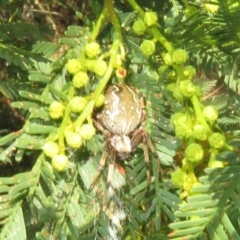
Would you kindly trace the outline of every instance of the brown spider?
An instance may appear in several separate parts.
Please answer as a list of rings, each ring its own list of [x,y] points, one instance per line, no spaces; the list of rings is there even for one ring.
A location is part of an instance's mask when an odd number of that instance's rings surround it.
[[[112,85],[106,90],[105,97],[105,102],[101,112],[97,114],[94,120],[95,125],[104,135],[106,140],[105,145],[105,149],[101,157],[97,171],[92,182],[91,187],[94,186],[105,165],[108,155],[110,155],[110,160],[107,178],[107,189],[111,185],[114,169],[114,165],[116,158],[123,160],[129,157],[129,156],[137,147],[140,142],[142,141],[147,175],[147,182],[149,187],[151,181],[151,177],[149,167],[149,156],[148,147],[157,159],[157,154],[148,133],[145,129],[144,126],[147,115],[146,109],[145,107],[143,94],[137,89],[123,83],[118,83],[113,85]]]

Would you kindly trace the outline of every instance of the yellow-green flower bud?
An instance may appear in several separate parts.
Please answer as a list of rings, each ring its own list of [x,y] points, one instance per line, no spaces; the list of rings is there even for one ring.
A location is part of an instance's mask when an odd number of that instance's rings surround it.
[[[102,94],[100,94],[100,95],[97,99],[95,103],[95,106],[96,108],[100,107],[104,104],[105,100],[105,96]]]
[[[166,53],[162,53],[162,57],[165,64],[169,66],[173,65],[173,60],[172,55],[168,52]]]
[[[67,125],[64,131],[64,136],[66,137],[70,131],[70,133],[73,132],[74,132],[75,128],[73,123],[68,125]]]
[[[87,85],[89,81],[89,78],[86,72],[83,72],[81,71],[79,72],[75,75],[74,76],[72,82],[74,87],[77,88],[81,88]]]
[[[188,138],[192,136],[192,128],[193,122],[190,116],[180,112],[173,115],[171,121],[175,127],[175,130],[176,136],[180,138],[180,139],[187,138]]]
[[[188,98],[192,97],[195,93],[196,89],[195,85],[189,80],[182,80],[184,81],[180,81],[179,86],[179,90],[182,95],[187,98]]]
[[[175,113],[172,117],[172,120],[171,120],[174,125],[179,125],[177,124],[183,123],[187,124],[189,128],[192,128],[193,126],[193,122],[192,118],[190,114],[188,114],[181,112],[177,112],[179,113]]]
[[[84,140],[89,140],[95,135],[96,131],[96,130],[92,124],[84,124],[79,128],[80,127],[76,127],[76,132],[78,132]]]
[[[186,181],[188,176],[186,172],[185,173],[182,169],[178,169],[176,170],[172,173],[171,180],[173,184],[174,185],[178,187],[179,188],[183,188],[183,185],[185,181]]]
[[[179,90],[180,89],[175,86],[174,90],[173,91],[173,96],[176,100],[180,101],[184,99],[184,97]]]
[[[54,155],[51,162],[52,166],[56,171],[60,172],[65,171],[67,170],[69,161],[67,156],[65,155]]]
[[[192,135],[192,128],[188,127],[190,126],[185,123],[179,123],[179,124],[175,126],[175,133],[177,137],[181,139],[186,138],[186,139],[191,137]]]
[[[177,64],[181,64],[185,63],[188,59],[189,57],[187,51],[183,49],[178,49],[174,51],[172,56],[173,62],[175,62]]]
[[[192,135],[195,139],[203,141],[207,140],[207,131],[206,127],[202,126],[204,125],[199,124],[195,124],[193,127],[193,135]]]
[[[94,70],[95,62],[98,60],[86,59],[85,62],[85,66],[87,69],[88,70],[92,72],[94,72]]]
[[[146,12],[145,11],[144,17],[144,21],[148,27],[150,27],[157,24],[158,20],[158,16],[156,12],[150,11]]]
[[[194,163],[200,162],[203,158],[204,154],[204,151],[201,145],[196,143],[191,143],[193,144],[188,145],[185,151],[185,156],[188,161]]]
[[[196,74],[196,70],[193,66],[189,65],[185,67],[184,66],[183,72],[186,78],[190,79],[194,79],[193,78]]]
[[[213,133],[209,138],[208,140],[211,147],[218,149],[219,149],[225,146],[226,143],[225,136],[220,133]]]
[[[100,60],[96,60],[94,66],[94,73],[99,76],[102,77],[105,73],[107,69],[108,66],[106,62],[102,60],[98,59]]]
[[[68,146],[72,148],[77,148],[81,147],[81,146],[83,142],[82,138],[79,133],[75,132],[71,132],[69,131],[66,135],[65,133],[65,138]]]
[[[59,152],[59,147],[57,143],[51,141],[44,143],[44,144],[42,148],[45,155],[51,158],[55,155],[57,155]]]
[[[54,119],[58,119],[62,117],[63,117],[65,108],[65,106],[61,103],[57,101],[54,101],[50,104],[49,109],[49,113],[51,118]]]
[[[112,65],[114,68],[120,68],[121,67],[123,63],[122,58],[120,54],[117,54],[116,57],[113,62]]]
[[[71,59],[67,61],[66,67],[67,71],[71,74],[74,75],[80,71],[83,70],[83,67],[79,59]]]
[[[92,43],[87,43],[85,47],[85,52],[87,57],[91,59],[95,58],[100,54],[101,48],[100,50],[100,46],[99,44],[95,42],[90,42]]]
[[[139,19],[135,21],[133,25],[133,29],[134,33],[136,33],[138,35],[143,35],[146,29],[146,26],[143,20]]]
[[[155,43],[149,40],[145,40],[141,43],[140,48],[142,53],[146,56],[151,56],[155,51]]]
[[[84,97],[76,96],[71,99],[69,104],[70,106],[71,111],[75,113],[79,113],[83,110],[87,103],[87,101]]]
[[[211,123],[212,123],[217,120],[218,116],[218,111],[216,107],[212,105],[208,106],[206,106],[203,110],[203,114],[205,119]]]

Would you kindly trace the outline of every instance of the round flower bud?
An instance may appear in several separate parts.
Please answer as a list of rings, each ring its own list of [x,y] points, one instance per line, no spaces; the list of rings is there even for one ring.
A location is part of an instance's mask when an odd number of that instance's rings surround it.
[[[65,155],[54,155],[52,158],[52,159],[51,163],[53,168],[57,171],[59,172],[66,171],[68,166],[69,161],[67,156]]]
[[[144,21],[147,26],[150,27],[157,24],[158,20],[158,18],[157,13],[152,11],[147,11],[149,12],[145,12],[144,17]]]
[[[115,59],[112,64],[113,67],[116,68],[120,68],[121,67],[123,62],[122,63],[122,58],[120,54],[117,54]]]
[[[207,130],[203,125],[199,124],[195,124],[193,127],[193,135],[192,135],[195,139],[203,141],[207,140]]]
[[[218,115],[218,111],[216,107],[212,105],[208,105],[210,106],[206,106],[203,110],[203,114],[205,119],[211,123],[213,123],[216,119],[217,121]]]
[[[179,112],[175,114],[172,117],[172,118],[171,122],[176,126],[182,124],[188,125],[186,126],[191,129],[192,129],[193,125],[193,121],[190,115],[189,114],[181,113],[183,112]]]
[[[133,25],[133,29],[134,33],[136,33],[138,35],[143,35],[146,29],[146,26],[143,20],[139,19],[135,21]]]
[[[76,132],[78,132],[84,140],[89,140],[95,135],[96,131],[96,130],[92,124],[84,124],[80,127],[76,127]]]
[[[88,70],[92,72],[94,71],[95,62],[98,60],[96,60],[86,59],[85,62],[85,66],[87,69]]]
[[[57,143],[51,141],[44,143],[44,144],[42,148],[45,155],[51,158],[55,155],[57,155],[59,152],[59,147]]]
[[[171,119],[171,123],[175,125],[176,125],[180,122],[186,122],[187,117],[186,114],[185,114],[181,112],[176,112],[178,113],[173,114]]]
[[[176,100],[180,101],[184,99],[184,97],[181,93],[179,89],[180,88],[175,87],[173,90],[173,96]]]
[[[209,138],[208,140],[211,147],[218,149],[219,149],[225,146],[226,143],[225,136],[220,133],[213,133]]]
[[[145,40],[141,43],[140,48],[142,53],[146,56],[151,56],[155,51],[155,43],[149,40]]]
[[[186,180],[188,176],[186,172],[185,173],[182,169],[178,169],[176,170],[172,173],[171,180],[173,184],[174,185],[180,188],[183,188],[183,185]]]
[[[79,59],[71,59],[67,61],[66,67],[67,71],[71,74],[74,75],[80,71],[83,70],[83,67]]]
[[[96,108],[100,107],[104,104],[105,100],[105,96],[102,94],[100,94],[100,95],[97,99],[95,103],[95,106]]]
[[[188,98],[192,97],[195,93],[196,89],[195,85],[189,80],[184,80],[180,82],[179,85],[179,90],[182,95],[187,98]]]
[[[175,126],[175,133],[178,138],[182,139],[186,138],[186,139],[191,137],[192,135],[192,129],[185,123],[179,123],[179,124]]]
[[[89,81],[89,78],[86,72],[83,72],[81,71],[79,72],[75,75],[74,76],[72,82],[74,87],[77,88],[81,88],[87,85]]]
[[[96,60],[94,66],[94,73],[99,76],[102,77],[105,73],[107,69],[108,66],[106,62],[102,60]]]
[[[122,79],[126,78],[127,74],[127,73],[126,69],[122,68],[120,68],[116,70],[116,74],[117,78]]]
[[[72,112],[76,113],[80,113],[83,110],[87,103],[87,101],[84,97],[76,96],[71,99],[69,105],[70,103],[70,108]]]
[[[188,145],[185,151],[185,156],[188,161],[194,163],[200,162],[202,159],[204,155],[204,151],[201,145],[196,143],[191,143],[193,144]]]
[[[167,53],[163,53],[162,56],[164,63],[169,66],[173,65],[173,60],[172,56],[168,51]]]
[[[74,132],[75,128],[73,123],[72,123],[68,125],[67,125],[64,131],[64,135],[66,139],[66,137],[70,131],[70,133],[73,132]]]
[[[58,119],[62,117],[63,117],[65,108],[65,106],[61,103],[57,101],[54,101],[50,104],[49,109],[49,113],[51,118],[54,119]]]
[[[99,44],[95,42],[90,42],[92,43],[87,43],[85,47],[85,52],[87,57],[91,59],[94,58],[95,58],[99,55],[101,48],[100,50],[100,46]]]
[[[188,59],[189,57],[187,51],[183,49],[178,49],[174,51],[172,56],[173,62],[175,62],[177,64],[181,64],[185,63]]]
[[[189,66],[184,67],[183,72],[186,78],[190,79],[194,79],[193,78],[196,74],[196,70],[193,66],[189,65]]]
[[[74,132],[70,132],[69,130],[69,132],[65,134],[65,139],[67,143],[68,146],[72,148],[77,148],[81,147],[81,146],[83,142],[82,138],[79,133]]]

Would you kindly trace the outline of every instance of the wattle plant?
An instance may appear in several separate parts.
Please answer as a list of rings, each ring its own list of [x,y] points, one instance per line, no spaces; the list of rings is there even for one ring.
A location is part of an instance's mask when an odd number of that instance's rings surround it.
[[[240,211],[239,144],[238,82],[239,50],[239,25],[237,20],[240,13],[240,4],[230,0],[210,1],[152,1],[141,4],[133,0],[115,1],[91,1],[88,11],[76,11],[76,16],[81,20],[81,24],[67,27],[64,35],[55,43],[36,38],[30,51],[28,41],[20,47],[10,45],[8,41],[22,43],[39,30],[27,32],[28,23],[11,23],[16,15],[11,13],[11,19],[0,25],[0,57],[9,62],[3,65],[10,70],[5,76],[9,80],[0,84],[1,93],[14,100],[11,106],[25,116],[23,126],[14,133],[0,128],[0,163],[6,171],[0,177],[0,214],[1,224],[0,239],[56,239],[240,239],[240,228],[238,223]],[[137,119],[139,124],[129,136],[122,136],[134,150],[127,153],[115,154],[120,147],[110,148],[118,138],[117,129],[127,129],[130,123],[126,124],[131,111],[142,112],[141,119]],[[114,131],[100,131],[96,122],[114,118],[119,111],[124,112],[124,119],[119,119],[118,126],[110,126]],[[128,89],[122,104],[119,100],[120,82],[134,87]],[[222,89],[222,79],[234,94],[227,94]],[[201,79],[203,73],[207,76],[215,76],[219,81]],[[98,116],[104,106],[110,106],[102,119]],[[61,46],[64,50],[63,54],[55,56]],[[105,93],[109,86],[115,86],[111,93]],[[225,94],[216,94],[219,89]],[[217,91],[211,88],[217,84]],[[98,179],[93,177],[99,172]],[[140,139],[144,143],[138,145]]]

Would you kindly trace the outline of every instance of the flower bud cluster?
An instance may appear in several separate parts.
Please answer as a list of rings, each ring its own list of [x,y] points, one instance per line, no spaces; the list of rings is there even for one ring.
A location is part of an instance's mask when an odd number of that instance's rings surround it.
[[[182,162],[182,167],[176,170],[172,174],[172,183],[179,188],[182,189],[181,197],[185,197],[189,195],[193,194],[192,189],[193,186],[198,183],[194,173],[194,169],[200,164],[204,163],[208,157],[210,158],[208,164],[209,167],[214,168],[224,167],[224,162],[217,161],[215,156],[219,153],[219,151],[227,146],[225,136],[219,132],[213,132],[211,128],[215,123],[218,117],[218,111],[215,107],[210,105],[205,107],[200,106],[200,112],[195,113],[195,108],[194,110],[190,107],[182,109],[182,111],[174,114],[172,117],[171,121],[175,128],[175,133],[177,137],[181,139],[186,140],[186,145]],[[188,85],[188,89],[185,89],[185,96],[182,91],[182,93],[186,98],[188,94],[191,94],[191,89]],[[188,82],[182,81],[184,84]],[[200,114],[202,118],[199,118]],[[182,85],[184,88],[186,86]]]
[[[65,141],[68,147],[70,147],[74,149],[80,148],[85,140],[87,141],[91,139],[95,134],[96,130],[92,124],[88,123],[87,123],[80,126],[76,126],[75,129],[73,125],[68,125],[64,131],[64,135]],[[57,171],[61,172],[67,170],[69,161],[67,156],[64,154],[60,153],[60,149],[59,145],[55,142],[51,141],[49,141],[44,144],[42,148],[44,153],[47,157],[51,158],[52,167]]]
[[[43,153],[48,157],[51,158],[52,168],[59,172],[62,172],[67,170],[69,161],[67,156],[63,155],[65,154],[60,154],[60,149],[58,144],[52,141],[49,141],[45,143],[42,148],[43,149]]]

